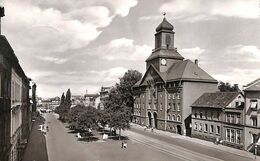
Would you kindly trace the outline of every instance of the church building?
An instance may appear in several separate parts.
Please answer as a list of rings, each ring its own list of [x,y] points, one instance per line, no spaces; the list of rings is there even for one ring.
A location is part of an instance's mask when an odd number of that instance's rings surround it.
[[[134,122],[140,125],[180,134],[183,135],[190,135],[191,131],[191,106],[204,92],[214,92],[218,90],[217,87],[218,82],[202,69],[198,66],[198,60],[192,61],[183,57],[177,50],[174,45],[174,36],[175,32],[173,31],[174,27],[164,18],[163,20],[156,29],[155,38],[155,47],[153,50],[151,55],[146,59],[146,71],[143,77],[132,87],[135,94],[134,99],[135,99],[134,106],[134,113],[133,122]]]

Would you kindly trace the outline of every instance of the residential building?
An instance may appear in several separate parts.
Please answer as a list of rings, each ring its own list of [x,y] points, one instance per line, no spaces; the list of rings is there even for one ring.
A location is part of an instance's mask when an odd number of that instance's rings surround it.
[[[100,92],[100,104],[98,108],[98,109],[103,110],[104,110],[104,103],[109,96],[109,93],[112,88],[113,87],[103,87],[102,85]]]
[[[30,127],[31,118],[31,114],[29,98],[29,91],[30,87],[29,80],[22,69],[16,56],[15,55],[13,50],[6,38],[2,35],[0,35],[0,81],[0,89],[1,117],[0,128],[2,128],[0,133],[1,137],[0,145],[0,155],[1,161],[17,161],[21,159],[21,154],[25,147],[29,133]]]
[[[260,78],[244,86],[245,102],[245,149],[249,151],[254,152],[255,147],[257,144],[259,149],[260,147],[260,121]]]
[[[100,101],[98,103],[99,98],[100,99],[98,94],[90,94],[86,93],[84,96],[84,104],[85,106],[89,106],[96,107],[96,109]]]
[[[196,100],[192,105],[192,137],[194,137],[210,141],[222,140],[224,145],[230,146],[235,148],[242,149],[244,148],[244,97],[241,93],[237,92],[216,92],[212,93],[205,93]]]
[[[213,92],[217,91],[217,81],[213,78],[198,65],[198,59],[194,62],[188,59],[184,61],[184,57],[179,54],[174,44],[174,35],[173,26],[164,18],[163,20],[156,29],[155,38],[155,47],[151,54],[146,61],[146,71],[143,77],[132,87],[135,94],[134,111],[133,121],[143,126],[149,126],[158,129],[186,135],[190,135],[191,131],[191,104],[205,92]]]

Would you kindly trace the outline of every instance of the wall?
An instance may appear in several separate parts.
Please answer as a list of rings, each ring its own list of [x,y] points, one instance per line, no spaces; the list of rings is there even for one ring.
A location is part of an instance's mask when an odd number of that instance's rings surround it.
[[[183,91],[182,96],[183,94],[182,105],[182,115],[183,121],[182,119],[183,125],[182,129],[187,129],[189,130],[189,122],[190,122],[188,117],[191,115],[191,107],[190,107],[203,93],[208,92],[214,92],[218,91],[217,84],[218,83],[213,83],[195,82],[183,82]],[[185,126],[185,121],[187,118],[186,124]],[[186,134],[186,131],[184,131],[184,134]],[[190,133],[189,131],[187,132]]]

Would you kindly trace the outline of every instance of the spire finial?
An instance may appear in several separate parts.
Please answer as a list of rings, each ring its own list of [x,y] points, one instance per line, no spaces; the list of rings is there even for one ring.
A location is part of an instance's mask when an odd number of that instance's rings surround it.
[[[163,15],[165,19],[166,13],[167,12],[163,12]]]

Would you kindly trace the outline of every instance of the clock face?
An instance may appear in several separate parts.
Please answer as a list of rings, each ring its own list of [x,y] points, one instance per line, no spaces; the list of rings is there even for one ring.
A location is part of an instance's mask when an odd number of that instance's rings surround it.
[[[166,59],[161,59],[161,65],[166,65]]]

